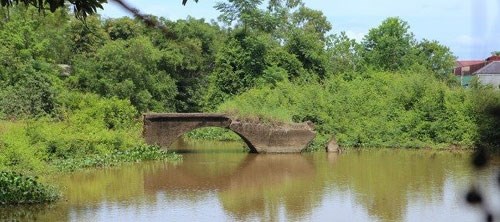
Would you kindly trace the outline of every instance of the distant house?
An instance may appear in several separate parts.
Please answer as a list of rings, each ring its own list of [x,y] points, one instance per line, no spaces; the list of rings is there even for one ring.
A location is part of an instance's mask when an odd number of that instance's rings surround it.
[[[473,76],[473,73],[478,70],[485,66],[486,62],[487,61],[481,60],[464,60],[462,61],[456,61],[456,65],[454,69],[454,73],[460,81],[462,86],[468,86]]]
[[[474,73],[478,78],[481,83],[485,85],[489,84],[492,85],[497,88],[500,88],[500,61],[493,61],[488,64]]]
[[[492,56],[490,57],[489,57],[485,60],[468,60],[456,61],[456,65],[454,69],[454,73],[456,77],[460,80],[462,86],[463,86],[467,87],[472,79],[472,77],[476,75],[477,72],[486,66],[496,61],[500,61],[500,56]]]

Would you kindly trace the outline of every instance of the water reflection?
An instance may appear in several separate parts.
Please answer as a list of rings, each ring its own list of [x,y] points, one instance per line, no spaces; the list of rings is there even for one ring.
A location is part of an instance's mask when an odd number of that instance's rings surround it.
[[[467,174],[467,169],[465,163],[466,158],[462,154],[452,155],[441,154],[423,151],[415,152],[411,152],[399,150],[383,150],[385,151],[360,152],[350,155],[343,155],[335,169],[337,173],[333,174],[334,183],[337,188],[346,191],[352,189],[357,202],[363,206],[370,214],[384,221],[402,221],[406,213],[407,204],[410,198],[415,197],[427,202],[431,201],[435,198],[440,198],[443,191],[444,182],[447,176],[445,172],[452,172],[457,179],[462,175]]]
[[[242,221],[253,220],[277,221],[284,220],[302,220],[322,221],[334,219],[338,221],[439,221],[460,220],[474,221],[481,218],[480,214],[462,204],[463,192],[467,187],[471,172],[467,164],[468,154],[427,151],[389,150],[353,151],[344,155],[318,153],[314,154],[264,155],[242,153],[239,144],[213,145],[189,143],[185,146],[201,146],[202,153],[190,152],[184,154],[184,161],[177,165],[160,162],[131,165],[119,168],[74,173],[60,176],[56,180],[65,189],[65,199],[51,206],[34,209],[0,209],[0,215],[8,215],[12,218],[33,218],[52,221],[69,220],[83,221],[114,220],[121,221],[144,220],[161,221],[210,220],[238,220]],[[495,170],[488,170],[478,177],[490,177]],[[16,216],[20,212],[29,212],[25,217]],[[219,152],[221,148],[227,152]]]

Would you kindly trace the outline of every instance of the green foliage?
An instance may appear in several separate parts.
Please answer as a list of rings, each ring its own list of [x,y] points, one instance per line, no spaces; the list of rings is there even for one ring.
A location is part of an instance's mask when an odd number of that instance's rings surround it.
[[[73,1],[55,0],[25,0],[21,2],[26,6],[31,6],[37,8],[39,12],[44,11],[45,7],[48,5],[51,12],[55,12],[58,9],[68,7],[64,4],[67,3],[71,4],[73,11],[74,9],[75,16],[82,18],[86,17],[97,12],[97,9],[103,9],[103,4],[108,2],[105,0],[80,1],[77,2]],[[1,0],[0,3],[2,7],[10,7],[20,2],[17,0]]]
[[[368,34],[364,38],[362,44],[365,50],[363,56],[367,63],[383,70],[393,71],[401,69],[408,66],[411,58],[412,48],[415,44],[414,35],[410,32],[408,23],[396,17],[391,17],[384,20],[380,26],[376,28],[370,29]]]
[[[366,65],[373,67],[378,70],[389,71],[411,70],[421,72],[431,71],[440,79],[451,82],[452,77],[451,72],[455,64],[456,57],[452,54],[449,48],[440,44],[436,41],[432,41],[425,39],[419,42],[415,38],[411,31],[408,23],[396,17],[390,17],[383,21],[381,25],[370,30],[361,43],[362,46],[361,55]]]
[[[68,93],[60,100],[68,106],[59,110],[61,121],[48,118],[41,118],[34,120],[11,122],[1,122],[0,133],[0,169],[14,169],[18,171],[39,172],[46,169],[46,162],[59,159],[77,158],[89,155],[104,155],[119,151],[123,151],[143,144],[140,134],[141,128],[136,118],[137,112],[128,102],[114,98],[110,99],[103,99],[91,94]]]
[[[46,18],[50,21],[46,23],[37,21],[37,16],[29,17],[29,10],[16,9],[12,19],[0,22],[1,29],[0,30],[0,62],[0,104],[0,116],[11,119],[41,116],[54,114],[56,104],[57,88],[60,83],[55,76],[54,65],[49,64],[48,61],[57,60],[55,56],[49,56],[51,52],[50,42],[47,38],[53,36],[53,32],[40,32],[52,22],[53,18]]]
[[[478,138],[475,142],[477,147],[486,149],[490,149],[496,152],[500,152],[500,131],[498,130],[500,127],[500,91],[490,86],[483,86],[478,83],[477,79],[474,79],[471,85],[473,102],[472,107],[473,112],[471,114],[478,126]]]
[[[298,60],[302,63],[304,69],[317,75],[318,77],[323,78],[327,75],[327,59],[326,54],[324,50],[325,45],[323,41],[318,41],[315,33],[309,32],[306,30],[297,30],[291,32],[290,37],[287,42],[285,46],[289,53],[295,55]]]
[[[206,105],[213,107],[231,96],[239,94],[255,86],[256,81],[262,74],[266,67],[266,63],[265,58],[271,43],[266,35],[260,35],[248,34],[242,31],[233,38],[228,39],[226,43],[216,56],[215,67],[209,78],[209,89],[207,93],[206,101],[210,103]]]
[[[274,122],[278,121],[285,122],[291,122],[292,120],[288,107],[285,105],[290,103],[290,100],[294,98],[290,96],[286,93],[290,91],[289,83],[280,83],[276,88],[272,89],[267,86],[260,88],[250,90],[233,98],[233,99],[221,104],[218,111],[224,112],[230,115],[235,119],[240,119],[257,120],[267,122]]]
[[[109,167],[121,165],[125,163],[131,163],[144,161],[157,160],[167,160],[171,162],[180,161],[183,157],[174,153],[170,153],[161,149],[160,147],[154,146],[145,145],[141,145],[133,148],[122,151],[114,151],[113,153],[104,155],[88,155],[84,157],[75,158],[71,159],[58,159],[53,162],[57,169],[64,171],[74,171],[79,169],[90,168],[96,168]]]
[[[44,185],[37,181],[37,178],[33,178],[25,175],[13,172],[5,171],[0,171],[0,205],[23,204],[43,203],[50,202],[54,201],[58,199],[60,195],[54,188]]]
[[[100,18],[96,16],[91,16],[87,18],[85,23],[78,21],[73,20],[73,21],[69,23],[69,27],[67,33],[70,40],[69,45],[70,45],[70,49],[73,54],[82,54],[86,56],[91,56],[109,40],[109,36],[105,31],[101,24]]]
[[[231,25],[235,21],[246,28],[248,26],[253,26],[257,20],[256,17],[260,17],[261,11],[257,8],[262,2],[262,0],[233,0],[228,3],[221,2],[217,3],[214,8],[221,12],[218,19],[223,22],[227,25]]]
[[[319,134],[315,136],[315,137],[311,142],[306,148],[305,151],[308,152],[312,152],[325,151],[329,141],[330,141],[331,135]]]
[[[113,19],[109,19],[105,20],[103,29],[104,28],[108,34],[111,40],[116,40],[120,39],[125,40],[137,37],[141,34],[142,29],[143,29],[141,24],[128,17],[122,17],[124,18]]]
[[[328,38],[326,51],[328,58],[328,65],[333,74],[339,74],[353,72],[361,72],[365,70],[363,59],[361,55],[362,49],[361,45],[354,40],[348,37],[344,31],[339,35],[333,35]]]
[[[13,68],[17,68],[21,65],[32,62],[32,60],[43,61],[59,61],[63,57],[68,56],[66,45],[68,39],[64,37],[64,33],[68,20],[66,11],[60,11],[45,17],[36,13],[33,9],[26,9],[22,7],[14,7],[10,13],[11,18],[0,21],[0,41],[3,51],[2,56],[2,65],[8,65]]]
[[[150,18],[169,29],[165,30],[149,29],[137,19],[124,18],[103,20],[97,16],[90,16],[83,22],[70,18],[68,10],[58,10],[45,16],[37,13],[36,9],[22,6],[10,7],[9,18],[0,22],[0,118],[19,121],[4,124],[10,131],[1,134],[0,167],[35,171],[43,169],[43,163],[57,160],[79,158],[89,155],[101,157],[142,145],[139,122],[136,118],[140,112],[176,112],[224,111],[238,118],[269,122],[280,121],[289,122],[313,121],[321,135],[310,147],[321,147],[333,133],[343,146],[441,147],[451,144],[468,147],[480,140],[493,141],[498,137],[495,133],[496,121],[490,114],[496,105],[496,93],[485,88],[470,91],[456,88],[449,75],[454,58],[449,49],[435,41],[415,39],[406,22],[398,18],[388,18],[379,26],[371,30],[360,44],[344,34],[325,36],[332,26],[321,12],[308,8],[299,0],[271,0],[265,8],[261,0],[237,0],[217,4],[224,26],[191,18],[175,21],[154,17]],[[227,133],[214,130],[203,130],[189,134],[193,137],[203,138],[226,137]],[[56,68],[59,63],[71,64],[74,72],[68,76],[59,76]]]
[[[311,9],[306,7],[302,5],[292,14],[291,19],[292,23],[294,27],[298,27],[306,32],[315,34],[320,37],[321,41],[325,39],[325,34],[332,29],[332,25],[330,23],[321,11]]]
[[[438,78],[444,79],[449,78],[452,74],[450,70],[454,69],[456,57],[453,55],[448,47],[441,45],[436,41],[430,41],[425,39],[420,42],[416,45],[417,51],[417,55],[419,63],[425,66],[429,70],[434,72]]]
[[[44,170],[45,166],[44,160],[47,155],[43,149],[43,148],[32,146],[31,139],[27,134],[27,127],[25,123],[2,121],[0,125],[0,171],[9,170],[14,170],[20,172],[40,172]]]
[[[222,47],[216,55],[215,67],[209,79],[209,85],[206,98],[206,109],[212,110],[220,103],[234,96],[242,93],[254,87],[259,87],[265,84],[273,85],[287,78],[292,81],[307,82],[313,82],[325,78],[330,71],[327,64],[329,58],[325,52],[325,33],[331,29],[331,25],[320,11],[313,10],[304,6],[301,1],[270,1],[267,10],[258,7],[263,1],[254,1],[243,0],[217,4],[216,8],[221,12],[220,20],[229,26],[235,25]]]
[[[68,94],[66,99],[70,101],[74,101],[74,104],[68,103],[69,110],[63,110],[64,115],[64,121],[40,120],[31,122],[27,126],[27,132],[33,147],[39,147],[47,153],[47,160],[72,158],[95,154],[98,155],[103,155],[111,153],[117,150],[125,150],[143,143],[140,137],[141,127],[135,119],[137,112],[127,101],[119,100],[115,98],[109,99],[101,99],[94,95]]]
[[[56,106],[57,89],[54,85],[58,82],[53,80],[53,71],[45,69],[37,70],[32,67],[24,67],[24,70],[20,69],[16,70],[17,72],[6,76],[0,83],[3,89],[0,90],[0,113],[4,115],[4,118],[14,119],[19,118],[27,118],[54,114]]]
[[[202,20],[197,20],[189,17],[187,20],[179,20],[175,22],[166,21],[165,23],[175,35],[174,41],[163,38],[154,39],[154,42],[161,50],[162,55],[159,68],[170,74],[176,83],[178,93],[175,99],[175,107],[177,112],[200,112],[203,108],[203,98],[206,93],[208,85],[208,74],[213,71],[213,63],[218,45],[218,41],[217,36],[220,35],[218,27],[209,25]]]
[[[193,130],[185,134],[186,137],[190,139],[201,140],[207,140],[226,141],[241,141],[241,139],[237,134],[230,130],[222,128],[214,127],[207,127],[205,128],[201,128]]]
[[[325,135],[314,143],[312,147],[326,144],[326,135],[335,135],[340,145],[344,146],[367,147],[441,147],[453,144],[463,147],[471,147],[477,137],[477,127],[474,120],[471,116],[472,100],[466,90],[459,88],[450,88],[430,74],[413,73],[409,72],[401,73],[368,72],[361,76],[353,78],[347,74],[336,76],[329,79],[323,84],[298,84],[282,82],[277,84],[275,88],[265,87],[250,90],[221,105],[220,110],[242,118],[252,118],[267,121],[301,122],[306,121],[312,121],[320,135]]]
[[[128,99],[140,112],[149,111],[161,111],[166,112],[175,110],[175,104],[174,99],[177,93],[174,80],[166,73],[158,69],[158,64],[161,58],[161,54],[159,50],[154,47],[149,39],[142,37],[128,40],[118,40],[110,42],[97,50],[96,54],[92,58],[78,57],[75,63],[75,76],[70,77],[70,84],[82,90],[96,93],[103,96],[110,97],[116,96],[121,99]]]

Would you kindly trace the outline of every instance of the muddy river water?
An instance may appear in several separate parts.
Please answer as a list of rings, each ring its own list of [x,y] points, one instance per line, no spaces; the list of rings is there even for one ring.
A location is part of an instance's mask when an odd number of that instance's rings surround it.
[[[183,161],[176,163],[168,163],[160,161],[132,164],[114,168],[81,171],[57,176],[54,181],[63,190],[64,196],[62,200],[48,206],[6,208],[0,209],[3,218],[44,221],[456,221],[484,221],[483,209],[468,206],[463,199],[466,191],[473,183],[487,193],[487,200],[491,209],[500,209],[500,189],[497,181],[498,161],[487,169],[478,172],[472,170],[469,164],[470,153],[441,152],[428,150],[371,149],[345,152],[340,155],[332,153],[319,153],[268,155],[250,154],[244,152],[240,143],[226,143],[188,142],[181,140],[174,145],[183,154]],[[495,216],[500,220],[498,210]]]

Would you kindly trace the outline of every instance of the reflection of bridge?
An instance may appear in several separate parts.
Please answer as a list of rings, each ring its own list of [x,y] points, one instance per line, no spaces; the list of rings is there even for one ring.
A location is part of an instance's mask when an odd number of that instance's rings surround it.
[[[290,210],[295,206],[294,213],[305,215],[314,205],[311,201],[318,201],[322,199],[310,193],[323,193],[322,187],[310,187],[320,183],[314,183],[317,173],[313,155],[290,154],[276,155],[267,155],[253,154],[243,155],[239,154],[235,155],[231,154],[205,155],[198,153],[193,155],[185,155],[180,165],[159,164],[144,173],[144,191],[152,196],[162,193],[171,199],[188,201],[183,204],[189,205],[205,198],[207,193],[212,193],[216,195],[222,208],[236,218],[236,221],[250,221],[253,215],[265,215],[273,217],[278,215],[273,210],[283,206]]]
[[[228,116],[221,114],[193,113],[166,113],[162,114],[144,114],[144,126],[143,135],[147,143],[159,145],[165,148],[169,146],[178,138],[187,132],[198,128],[207,127],[220,127],[230,129],[241,137],[249,147],[252,152],[265,153],[285,153],[298,152],[302,151],[315,136],[312,126],[306,123],[282,124],[273,125],[256,122],[241,122],[237,120],[233,120]]]
[[[175,190],[179,189],[188,190],[213,190],[226,191],[235,190],[239,193],[246,189],[255,188],[259,188],[263,189],[269,186],[286,184],[292,180],[303,181],[307,181],[315,175],[314,163],[312,158],[297,154],[281,155],[262,155],[250,154],[240,159],[236,159],[231,155],[224,156],[224,164],[217,164],[213,159],[209,166],[205,166],[211,159],[203,159],[200,155],[184,157],[182,164],[175,166],[168,166],[168,169],[149,172],[144,176],[144,180],[145,189],[149,192],[157,192],[157,190]]]

